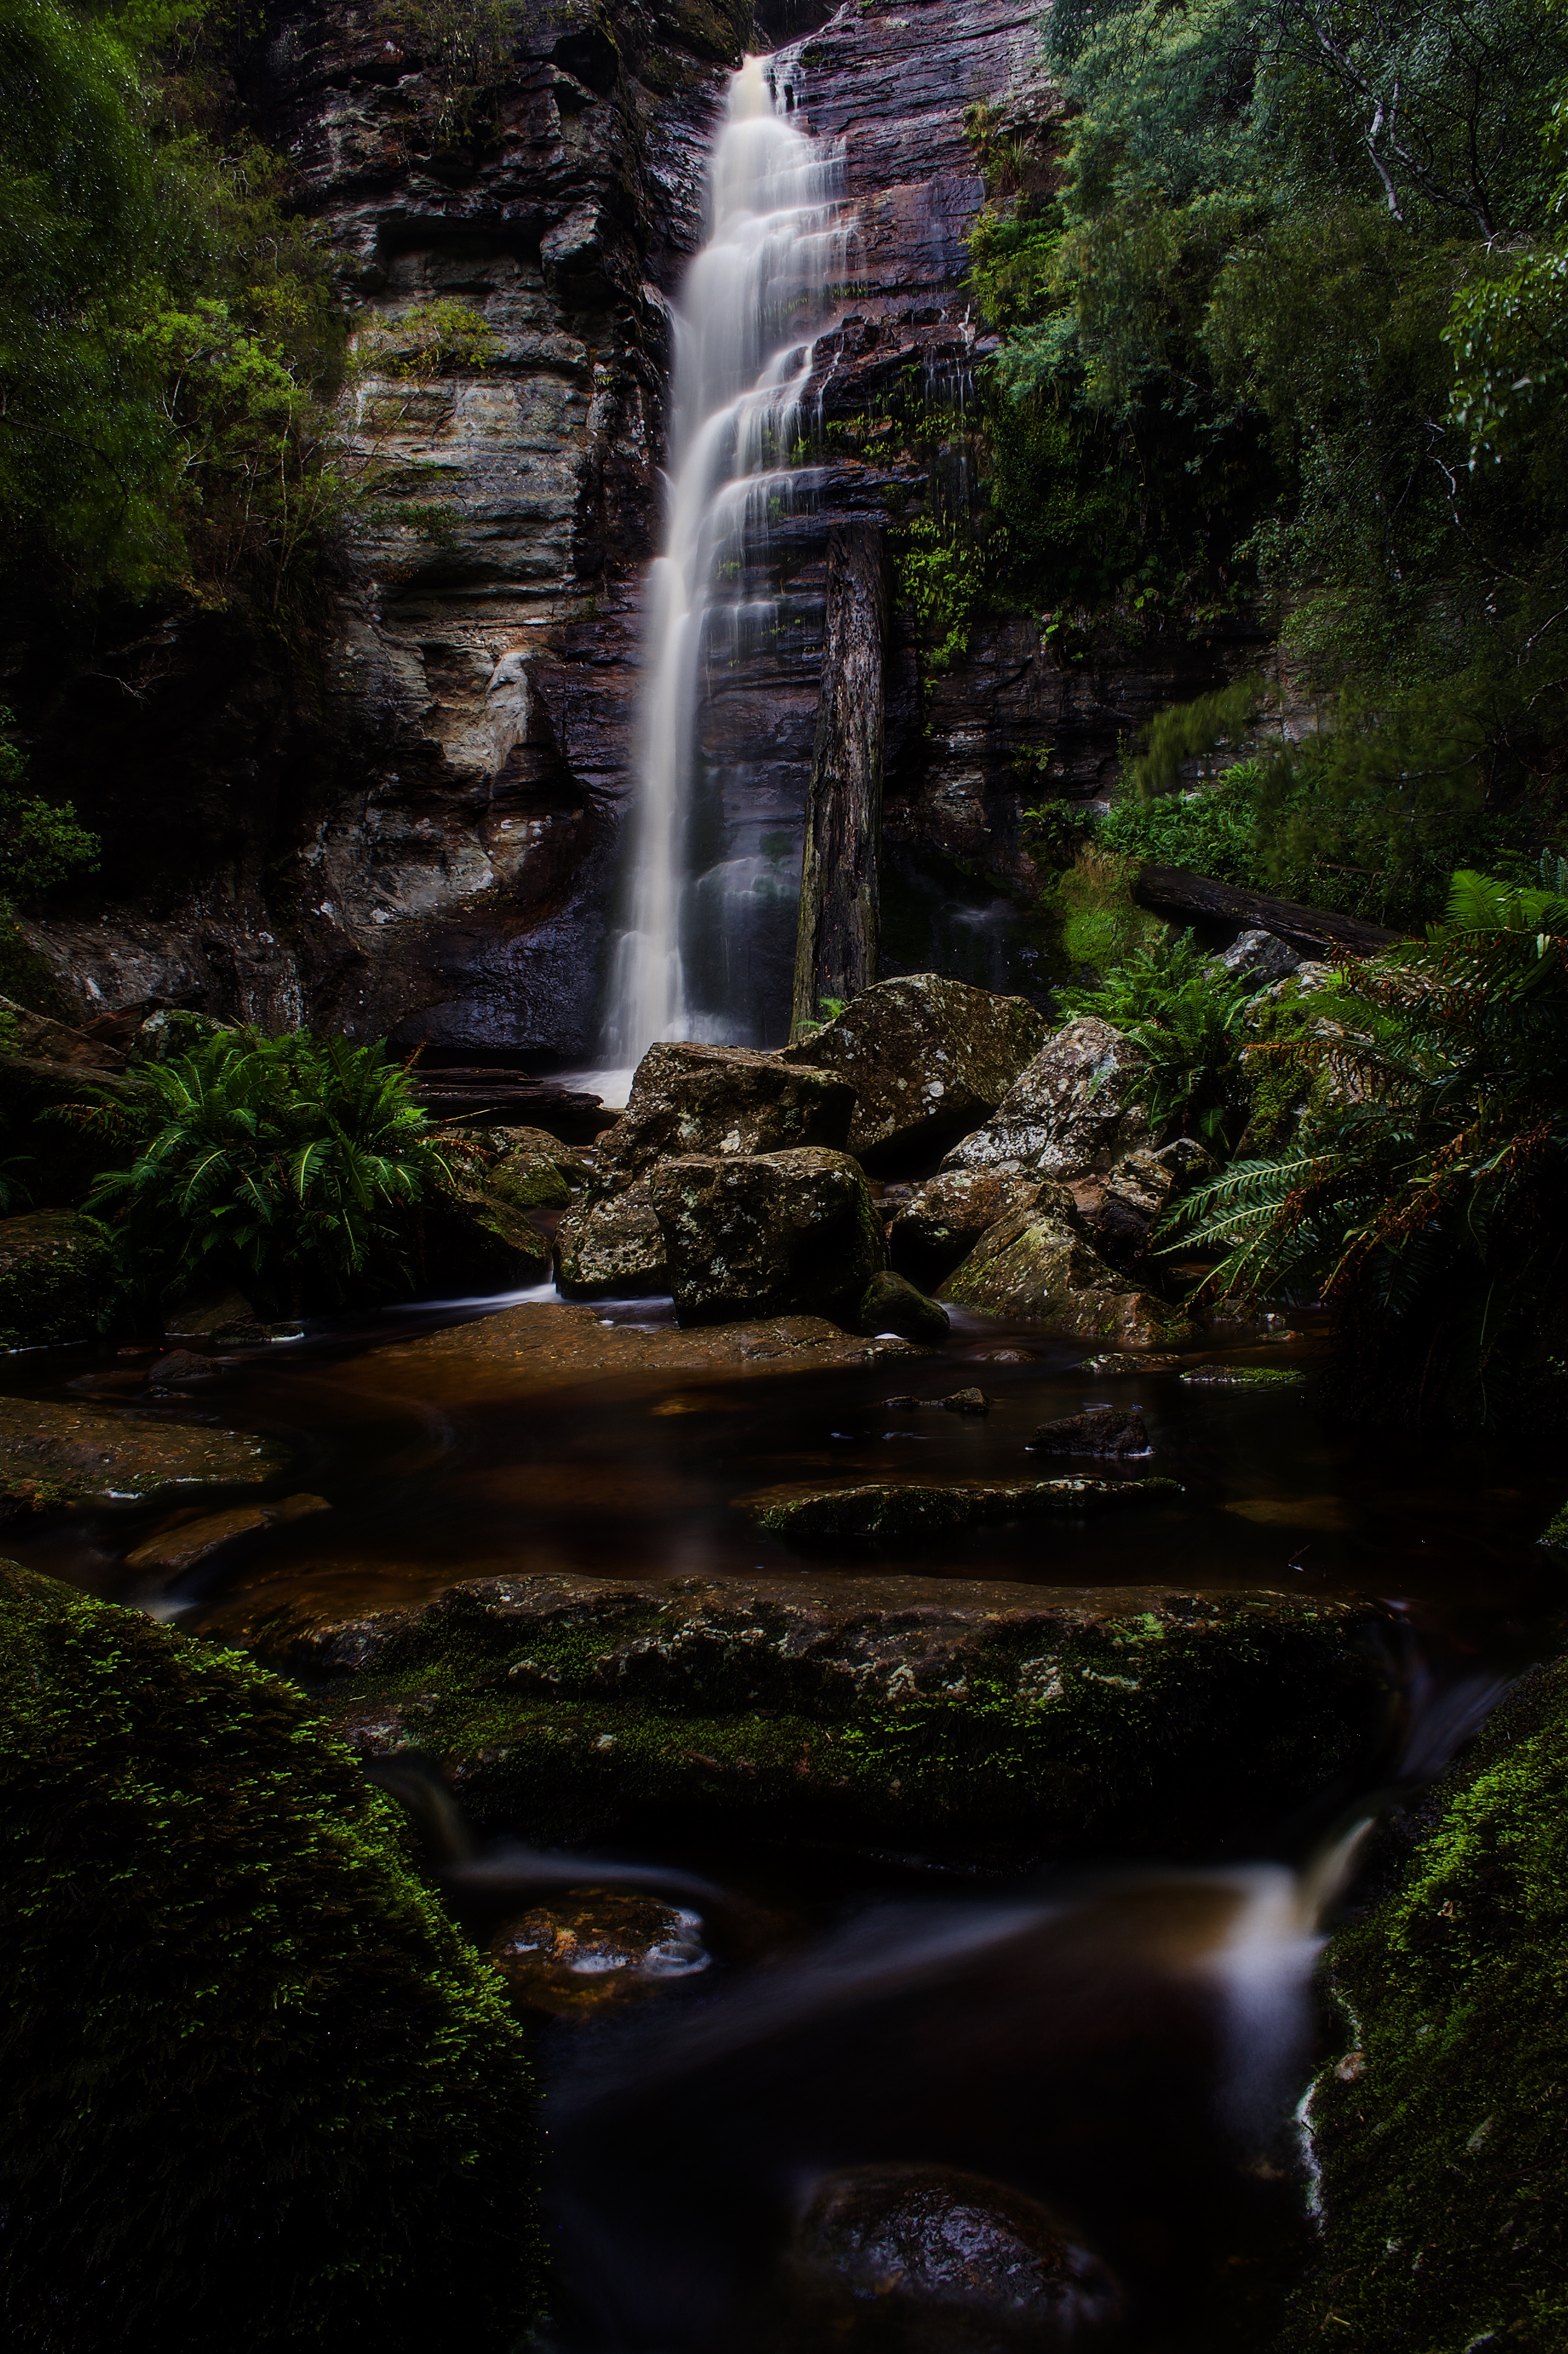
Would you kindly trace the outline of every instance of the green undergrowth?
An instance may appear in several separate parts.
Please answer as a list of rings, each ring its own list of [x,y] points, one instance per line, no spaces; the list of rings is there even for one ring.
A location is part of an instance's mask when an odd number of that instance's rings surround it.
[[[439,1761],[479,1823],[551,1841],[593,1838],[665,1817],[754,1822],[773,1831],[1023,1840],[1056,1850],[1181,1850],[1224,1838],[1305,1799],[1366,1759],[1383,1687],[1344,1613],[1294,1604],[1202,1603],[1076,1628],[998,1625],[932,1689],[873,1702],[859,1697],[850,1664],[789,1653],[786,1617],[763,1606],[679,1622],[644,1603],[586,1627],[518,1622],[461,1596],[425,1615],[327,1708]]]
[[[0,1938],[5,1996],[0,2057],[0,2306],[11,2345],[42,2354],[114,2347],[178,2354],[284,2347],[511,2349],[524,2332],[537,2288],[529,2069],[502,1990],[409,1871],[393,1812],[287,1684],[238,1659],[10,1564],[0,1565]]]
[[[95,1221],[69,1211],[48,1210],[7,1220],[0,1229],[0,1349],[75,1342],[95,1334],[106,1314],[114,1289],[117,1264],[112,1236]]]
[[[1425,1810],[1426,1824],[1395,1890],[1331,1945],[1330,1982],[1343,2016],[1350,2055],[1329,2066],[1311,2105],[1326,2212],[1320,2262],[1298,2300],[1279,2354],[1332,2344],[1351,2354],[1557,2353],[1568,2341],[1568,1659],[1531,1677]]]

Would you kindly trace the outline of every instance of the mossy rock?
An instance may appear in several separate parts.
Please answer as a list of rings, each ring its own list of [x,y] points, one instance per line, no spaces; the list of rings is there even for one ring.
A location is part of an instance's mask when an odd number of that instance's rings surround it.
[[[528,2066],[501,1988],[407,1867],[393,1812],[292,1690],[246,1662],[8,1564],[0,1564],[0,1838],[5,1843],[3,2105],[0,2115],[0,2304],[15,2346],[48,2354],[114,2347],[167,2353],[366,2345],[386,2354],[450,2344],[500,2354],[523,2338],[538,2290]]]
[[[0,1347],[11,1348],[77,1341],[90,1338],[101,1328],[111,1297],[117,1267],[115,1243],[106,1226],[72,1210],[38,1211],[0,1221]]]
[[[631,1588],[544,1575],[457,1587],[433,1605],[375,1620],[254,1627],[250,1639],[306,1677],[351,1667],[323,1697],[330,1715],[367,1755],[420,1752],[436,1760],[480,1825],[556,1844],[705,1824],[779,1836],[1012,1841],[1058,1853],[1186,1851],[1253,1830],[1374,1759],[1385,1686],[1365,1638],[1371,1610],[1269,1595],[1207,1597],[1125,1590],[1046,1595],[1028,1585],[914,1576],[705,1582],[700,1588]]]
[[[1390,1893],[1330,1945],[1326,1975],[1345,2024],[1341,2047],[1311,2092],[1308,2113],[1321,2175],[1323,2233],[1319,2261],[1296,2301],[1279,2354],[1332,2346],[1349,2354],[1458,2354],[1473,2347],[1516,2354],[1558,2354],[1568,2339],[1568,1659],[1529,1678],[1409,1828],[1414,1845]]]
[[[1181,1375],[1181,1382],[1190,1385],[1250,1389],[1265,1389],[1301,1385],[1308,1379],[1308,1374],[1299,1368],[1275,1367],[1227,1364],[1200,1366]]]

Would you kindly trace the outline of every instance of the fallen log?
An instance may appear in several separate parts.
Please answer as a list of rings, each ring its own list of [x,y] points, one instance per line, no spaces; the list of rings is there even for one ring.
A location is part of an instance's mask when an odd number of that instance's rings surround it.
[[[1351,916],[1271,897],[1183,870],[1150,864],[1142,869],[1131,885],[1134,898],[1155,912],[1235,924],[1269,932],[1297,949],[1319,958],[1338,952],[1372,957],[1391,946],[1403,935]]]

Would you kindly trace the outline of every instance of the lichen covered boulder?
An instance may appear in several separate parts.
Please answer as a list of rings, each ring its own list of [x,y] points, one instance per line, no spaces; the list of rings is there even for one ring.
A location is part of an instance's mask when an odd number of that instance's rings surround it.
[[[616,1294],[633,1296],[664,1293],[669,1286],[665,1245],[649,1181],[643,1177],[614,1193],[592,1193],[557,1223],[554,1244],[556,1287],[568,1298],[589,1299]]]
[[[113,1238],[101,1223],[73,1211],[53,1208],[0,1220],[0,1349],[79,1341],[97,1333],[111,1292],[117,1267]]]
[[[1023,999],[996,994],[931,972],[882,981],[862,992],[835,1018],[783,1051],[780,1061],[841,1073],[856,1089],[847,1148],[874,1172],[930,1164],[937,1153],[995,1109],[1045,1040],[1044,1019]]]
[[[1088,1591],[900,1574],[809,1575],[794,1565],[772,1578],[683,1580],[678,1586],[550,1574],[469,1583],[415,1610],[335,1619],[282,1606],[251,1627],[251,1643],[312,1683],[334,1723],[369,1757],[415,1753],[433,1759],[478,1823],[552,1845],[726,1824],[768,1835],[1022,1840],[1035,1852],[1187,1853],[1264,1828],[1343,1773],[1368,1771],[1385,1723],[1386,1683],[1367,1636],[1382,1616],[1375,1606],[1263,1594],[1196,1596],[1158,1588]]]
[[[853,1322],[857,1305],[885,1258],[883,1231],[863,1171],[843,1152],[808,1148],[750,1157],[683,1156],[660,1164],[649,1183],[678,1317],[683,1323],[716,1323],[755,1315],[821,1314]]]
[[[938,1282],[952,1271],[989,1230],[1009,1215],[1032,1207],[1041,1197],[1042,1181],[1031,1172],[987,1168],[943,1170],[915,1189],[909,1200],[899,1207],[888,1225],[888,1244],[893,1265],[918,1281]]]
[[[422,1207],[423,1288],[462,1294],[484,1294],[522,1288],[546,1279],[551,1264],[551,1246],[523,1208],[486,1183],[464,1182],[450,1194],[432,1194]]]
[[[952,1148],[943,1164],[946,1169],[1017,1167],[1065,1182],[1109,1170],[1124,1153],[1150,1140],[1144,1104],[1146,1059],[1138,1045],[1097,1016],[1083,1016],[1068,1023],[1050,1038],[1022,1071],[989,1121]]]
[[[894,1334],[916,1342],[939,1344],[949,1330],[950,1319],[940,1304],[926,1296],[904,1277],[888,1269],[874,1276],[857,1307],[857,1328],[868,1334]]]
[[[1527,1679],[1462,1762],[1396,1829],[1380,1900],[1331,1940],[1325,1976],[1343,2024],[1340,2044],[1309,2094],[1306,2114],[1320,2184],[1322,2231],[1318,2259],[1291,2311],[1280,2354],[1334,2345],[1351,2354],[1422,2354],[1469,2348],[1553,2354],[1568,2341],[1568,2009],[1563,1960],[1568,1949],[1568,1659]]]
[[[854,1085],[840,1076],[810,1068],[793,1068],[779,1056],[749,1050],[683,1042],[660,1042],[647,1051],[634,1076],[625,1114],[599,1143],[596,1182],[601,1190],[618,1191],[663,1161],[684,1156],[755,1157],[805,1147],[844,1149],[855,1104]]]
[[[139,1501],[167,1489],[189,1490],[217,1486],[261,1484],[281,1469],[288,1451],[277,1443],[254,1435],[169,1421],[160,1416],[30,1399],[0,1398],[0,1500],[13,1507]]]
[[[1081,1214],[1063,1187],[1043,1187],[1035,1205],[1003,1220],[988,1231],[942,1288],[941,1298],[971,1309],[1037,1321],[1065,1336],[1111,1341],[1125,1348],[1166,1345],[1193,1337],[1196,1330],[1183,1314],[1149,1288],[1136,1288],[1100,1257],[1085,1235]]]
[[[160,2354],[359,2344],[408,2351],[450,2342],[501,2354],[524,2336],[537,2293],[529,2067],[497,1977],[468,1948],[408,1867],[394,1813],[293,1691],[232,1656],[7,1564],[0,1565],[0,1841],[4,1846],[5,2105],[0,2109],[0,2259],[10,2343],[42,2349],[156,2346]]]

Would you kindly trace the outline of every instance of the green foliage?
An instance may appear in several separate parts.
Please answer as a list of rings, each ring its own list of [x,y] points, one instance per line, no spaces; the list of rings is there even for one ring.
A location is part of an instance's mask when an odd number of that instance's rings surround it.
[[[1145,802],[1130,796],[1120,799],[1098,825],[1097,837],[1106,849],[1130,862],[1168,865],[1232,883],[1255,884],[1261,880],[1266,850],[1260,842],[1257,805],[1264,770],[1257,761],[1233,763],[1214,783]]]
[[[944,672],[967,651],[973,619],[984,588],[984,569],[980,552],[960,525],[928,514],[916,517],[900,530],[896,558],[899,589],[927,641],[926,666],[929,673]]]
[[[260,1303],[297,1312],[375,1294],[407,1277],[409,1214],[428,1193],[450,1191],[457,1144],[435,1142],[404,1068],[387,1061],[382,1046],[352,1047],[341,1039],[318,1040],[306,1032],[272,1039],[249,1030],[217,1033],[188,1052],[143,1068],[134,1101],[108,1098],[59,1114],[90,1130],[106,1152],[132,1151],[129,1163],[103,1170],[95,1180],[86,1206],[107,1219],[123,1238],[127,1282],[145,1298],[175,1297],[197,1286],[237,1285]]]
[[[1080,847],[1074,863],[1042,895],[1042,904],[1061,921],[1063,950],[1075,967],[1105,972],[1163,936],[1164,925],[1133,900],[1130,887],[1139,862],[1091,843]]]
[[[1145,801],[1171,792],[1179,782],[1181,764],[1244,735],[1263,693],[1262,681],[1249,677],[1186,704],[1169,707],[1157,715],[1143,731],[1141,746],[1130,764],[1129,779],[1138,799]]]
[[[5,2108],[0,2113],[0,2299],[12,2343],[51,2354],[90,2346],[150,2346],[179,2354],[374,2342],[395,2354],[460,2341],[482,2354],[503,2354],[524,2336],[539,2287],[528,2062],[499,1986],[408,1869],[392,1810],[291,1689],[234,1657],[9,1564],[0,1569],[0,1838],[5,1843]]]
[[[482,373],[493,364],[498,349],[498,337],[481,313],[458,299],[442,297],[418,303],[395,317],[385,317],[355,336],[355,359],[362,370],[367,365],[397,376],[429,379],[450,368]]]
[[[1484,1422],[1526,1411],[1544,1420],[1560,1410],[1551,1367],[1568,1339],[1568,1269],[1563,1251],[1561,1209],[1568,1172],[1568,901],[1544,892],[1526,897],[1473,875],[1456,877],[1450,919],[1430,941],[1401,948],[1349,973],[1336,1014],[1294,1042],[1251,1046],[1248,1063],[1282,1066],[1314,1087],[1298,1135],[1272,1158],[1240,1162],[1191,1194],[1173,1214],[1171,1247],[1218,1250],[1208,1288],[1328,1299],[1336,1310],[1358,1388],[1372,1411]]]
[[[25,1216],[9,1216],[0,1230],[0,1348],[22,1348],[77,1342],[93,1337],[103,1326],[115,1285],[116,1255],[112,1237],[99,1222],[69,1210],[45,1209]],[[0,1171],[0,1209],[10,1211],[27,1192],[24,1180],[32,1172],[26,1159]]]
[[[1333,2057],[1313,2088],[1308,2107],[1325,2211],[1317,2264],[1292,2304],[1279,2354],[1304,2354],[1330,2341],[1354,2354],[1495,2345],[1549,2354],[1568,2338],[1561,2218],[1568,2193],[1568,2142],[1562,2108],[1568,2093],[1568,1669],[1560,1661],[1524,1681],[1448,1781],[1395,1885],[1369,1915],[1334,1935],[1327,1966],[1352,2052]]]
[[[26,758],[3,732],[15,725],[14,714],[0,705],[0,901],[35,898],[74,870],[96,868],[100,840],[78,823],[73,803],[51,804],[25,791]]]
[[[1158,940],[1107,972],[1100,987],[1063,986],[1058,1001],[1069,1014],[1095,1014],[1124,1033],[1147,1056],[1150,1071],[1150,1112],[1156,1128],[1175,1122],[1186,1132],[1224,1146],[1228,1127],[1238,1131],[1245,1116],[1246,1096],[1240,1081],[1238,1021],[1249,987],[1245,977],[1226,972],[1202,954],[1189,932]]]

